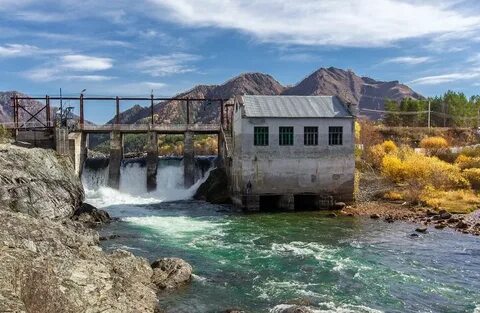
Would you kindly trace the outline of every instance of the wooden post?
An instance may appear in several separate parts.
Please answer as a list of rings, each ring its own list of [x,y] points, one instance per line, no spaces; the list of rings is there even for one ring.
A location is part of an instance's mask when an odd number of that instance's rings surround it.
[[[48,95],[46,95],[46,123],[47,127],[50,127],[51,125],[50,118],[51,120],[50,115],[50,99]]]
[[[16,112],[16,96],[15,96],[11,98],[12,102],[13,114],[14,128],[16,125],[16,119],[17,121]]]
[[[80,129],[83,129],[84,123],[84,97],[82,93],[80,96]]]
[[[18,95],[15,95],[15,113],[14,113],[16,117],[16,121],[15,128],[18,129],[19,125],[19,102]]]
[[[154,123],[154,97],[152,93],[151,95],[151,123],[152,127]]]
[[[186,112],[187,118],[186,116],[187,124],[188,126],[190,123],[190,103],[188,99],[186,101]]]
[[[116,120],[115,124],[120,124],[120,101],[118,96],[116,96]]]

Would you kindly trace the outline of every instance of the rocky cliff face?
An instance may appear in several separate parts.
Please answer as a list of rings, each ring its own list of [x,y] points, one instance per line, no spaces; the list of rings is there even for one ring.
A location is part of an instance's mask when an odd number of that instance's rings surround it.
[[[150,282],[153,271],[147,261],[136,257],[125,251],[116,251],[111,254],[106,254],[97,246],[98,234],[76,223],[67,220],[62,223],[55,222],[47,219],[38,219],[25,214],[0,210],[0,219],[2,223],[0,230],[0,312],[40,312],[44,313],[65,312],[153,312],[156,304],[156,296]]]
[[[53,151],[38,149],[28,149],[7,145],[0,145],[0,220],[2,224],[0,228],[0,312],[82,313],[87,312],[154,312],[156,304],[156,289],[151,280],[153,271],[149,263],[144,259],[135,257],[129,252],[118,250],[110,254],[105,253],[97,244],[99,240],[98,233],[69,218],[83,199],[83,190],[80,180],[74,175],[69,161],[57,158]]]
[[[12,145],[0,145],[0,206],[14,211],[28,214],[35,217],[58,218],[70,217],[84,198],[83,186],[72,170],[72,166],[68,158],[58,158],[53,150],[20,148]]]

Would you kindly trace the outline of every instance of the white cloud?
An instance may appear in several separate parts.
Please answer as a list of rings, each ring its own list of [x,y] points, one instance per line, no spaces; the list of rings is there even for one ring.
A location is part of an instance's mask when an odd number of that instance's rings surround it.
[[[195,71],[195,67],[191,66],[190,63],[198,60],[201,58],[197,55],[190,54],[184,53],[175,53],[168,55],[162,55],[147,57],[141,60],[135,64],[135,67],[144,73],[149,74],[154,77],[159,77],[171,75],[176,74],[186,73]]]
[[[432,58],[426,56],[422,57],[408,56],[404,56],[402,57],[398,57],[387,59],[383,62],[386,63],[391,63],[402,64],[415,65],[428,62],[432,60]]]
[[[113,60],[110,58],[98,57],[76,54],[70,54],[68,55],[64,55],[37,68],[23,72],[23,76],[31,80],[36,81],[74,80],[91,81],[102,81],[112,79],[116,77],[101,75],[95,75],[88,73],[91,72],[103,71],[109,69],[113,66]]]
[[[30,45],[20,44],[7,44],[3,46],[0,46],[0,57],[15,57],[28,56],[39,52],[40,50],[38,47]]]
[[[461,33],[480,29],[480,17],[478,12],[462,12],[448,0],[435,1],[409,0],[305,0],[301,1],[277,0],[252,1],[248,0],[228,1],[204,0],[147,0],[158,8],[153,14],[157,13],[158,18],[172,20],[178,23],[194,27],[215,27],[238,30],[252,35],[260,40],[269,42],[314,45],[358,46],[363,47],[389,45],[400,40],[453,33]]]
[[[418,85],[435,85],[458,81],[472,80],[473,79],[480,78],[480,70],[469,71],[452,73],[423,77],[410,81],[409,84]]]
[[[113,60],[110,58],[93,57],[91,56],[76,54],[61,56],[61,62],[60,66],[64,68],[79,71],[99,71],[108,69],[112,67]]]

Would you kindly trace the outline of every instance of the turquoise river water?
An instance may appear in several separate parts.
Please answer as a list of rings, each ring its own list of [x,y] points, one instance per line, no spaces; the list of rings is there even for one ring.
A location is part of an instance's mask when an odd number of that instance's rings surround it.
[[[168,166],[160,170],[163,191],[157,194],[148,194],[124,182],[122,191],[116,191],[86,182],[88,201],[107,210],[122,221],[112,223],[101,230],[102,234],[117,234],[118,238],[102,242],[105,249],[125,249],[152,261],[159,257],[181,257],[194,267],[194,277],[192,283],[175,292],[160,294],[160,305],[168,312],[221,312],[227,309],[237,308],[250,312],[277,312],[293,303],[307,303],[314,312],[459,312],[480,313],[480,238],[448,231],[432,230],[417,237],[410,237],[415,225],[398,222],[392,224],[366,219],[347,217],[330,219],[322,212],[263,214],[245,214],[231,211],[228,207],[217,206],[202,202],[182,199],[191,197],[195,186],[188,190],[179,190],[178,181],[166,179],[180,174],[177,167]],[[122,173],[125,180],[132,182],[140,168],[131,168],[129,173]]]

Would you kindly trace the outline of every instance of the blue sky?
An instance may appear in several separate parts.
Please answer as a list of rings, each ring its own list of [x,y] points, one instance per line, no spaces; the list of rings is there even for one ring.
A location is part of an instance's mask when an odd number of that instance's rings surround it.
[[[300,1],[276,0],[251,1],[245,0],[139,0],[135,1],[67,0],[0,0],[0,90],[17,90],[33,95],[56,94],[61,86],[65,94],[77,94],[86,87],[88,95],[148,95],[153,88],[155,95],[169,96],[199,84],[219,84],[243,72],[264,72],[272,75],[283,84],[294,84],[318,68],[332,66],[353,70],[358,74],[381,80],[398,80],[424,95],[438,95],[449,89],[465,92],[469,95],[480,93],[480,1],[444,0],[307,0]],[[103,110],[90,119],[102,121],[111,115],[111,111]]]

